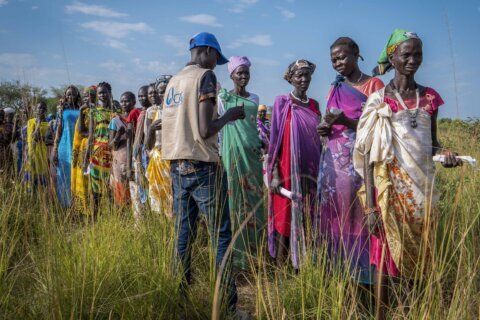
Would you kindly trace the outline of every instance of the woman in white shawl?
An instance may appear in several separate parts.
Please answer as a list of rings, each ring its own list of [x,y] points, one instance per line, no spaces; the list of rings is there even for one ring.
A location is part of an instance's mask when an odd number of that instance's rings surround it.
[[[358,125],[354,156],[354,167],[365,180],[365,213],[372,233],[371,262],[377,269],[377,319],[385,318],[385,307],[388,303],[388,295],[385,274],[391,276],[401,276],[410,280],[425,272],[432,263],[431,249],[433,232],[432,227],[435,217],[435,203],[438,198],[433,187],[433,182],[435,167],[432,159],[432,155],[441,154],[445,156],[444,167],[453,167],[461,164],[453,152],[443,149],[438,142],[436,120],[439,106],[443,105],[443,100],[434,89],[416,84],[414,77],[423,60],[422,43],[416,34],[400,29],[395,29],[379,59],[379,65],[373,72],[381,75],[390,69],[395,69],[395,77],[386,87],[375,92],[369,96]]]

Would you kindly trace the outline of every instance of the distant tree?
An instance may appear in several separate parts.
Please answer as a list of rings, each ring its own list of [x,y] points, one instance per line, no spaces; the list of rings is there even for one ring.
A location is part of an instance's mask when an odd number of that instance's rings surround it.
[[[4,81],[0,83],[0,108],[12,107],[19,112],[25,110],[30,118],[32,115],[32,107],[40,101],[44,101],[47,103],[48,113],[56,114],[59,103],[68,85],[63,85],[59,87],[50,87],[50,93],[45,89],[27,84],[20,83],[20,81]],[[75,85],[82,92],[85,86]]]
[[[0,83],[0,107],[4,108],[8,107],[12,107],[17,111],[21,111],[26,110],[29,115],[31,115],[31,107],[40,101],[46,101],[47,92],[45,89],[38,87],[33,86],[29,84],[23,84],[18,81],[4,81]]]

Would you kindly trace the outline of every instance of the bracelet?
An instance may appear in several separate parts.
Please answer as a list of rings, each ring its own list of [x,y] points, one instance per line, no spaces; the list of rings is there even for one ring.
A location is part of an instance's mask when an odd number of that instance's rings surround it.
[[[370,207],[372,208],[368,208],[364,210],[364,214],[367,215],[369,215],[373,213],[378,212],[380,211],[378,207]]]

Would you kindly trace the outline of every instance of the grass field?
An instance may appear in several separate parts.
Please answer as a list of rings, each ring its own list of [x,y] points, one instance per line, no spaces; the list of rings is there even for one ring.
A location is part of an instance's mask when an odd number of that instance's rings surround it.
[[[0,318],[11,319],[120,319],[175,319],[185,307],[190,319],[207,319],[211,317],[215,275],[210,268],[214,260],[204,227],[195,243],[193,260],[195,281],[189,293],[188,303],[179,293],[179,277],[172,264],[173,223],[165,217],[148,213],[143,222],[136,225],[131,216],[105,207],[97,223],[83,223],[71,214],[51,205],[51,197],[47,194],[28,195],[7,181],[2,181],[0,189]],[[429,273],[413,281],[399,280],[393,294],[390,316],[396,319],[480,319],[480,172],[466,165],[460,168],[448,170],[438,166],[436,183],[441,192],[440,217],[436,225],[436,246],[433,266]],[[308,260],[298,273],[289,268],[276,268],[267,256],[265,244],[258,259],[252,260],[251,271],[237,277],[239,285],[239,306],[259,319],[368,319],[374,316],[370,311],[368,291],[355,285],[343,270],[330,264],[321,247],[316,265]],[[461,153],[480,159],[480,122],[441,121],[439,129],[443,145]],[[307,255],[312,256],[314,250],[310,247]]]

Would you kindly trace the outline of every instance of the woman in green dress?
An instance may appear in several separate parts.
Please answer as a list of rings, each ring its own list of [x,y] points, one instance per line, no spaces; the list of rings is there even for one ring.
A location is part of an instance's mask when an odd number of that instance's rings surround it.
[[[247,57],[235,56],[230,58],[228,68],[231,78],[234,84],[234,89],[230,91],[221,88],[219,95],[219,113],[225,112],[231,108],[238,106],[244,106],[246,115],[245,119],[227,124],[223,129],[221,137],[222,147],[221,146],[222,159],[228,178],[229,205],[234,235],[239,229],[240,225],[248,219],[247,223],[234,244],[233,264],[236,268],[242,270],[248,269],[252,262],[251,258],[255,256],[260,241],[264,224],[263,184],[262,179],[261,144],[258,134],[256,121],[259,99],[257,95],[248,92],[246,88],[250,79],[250,62]]]

